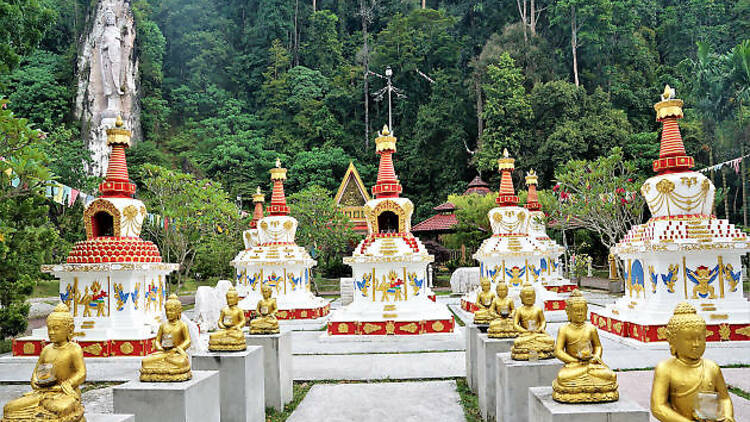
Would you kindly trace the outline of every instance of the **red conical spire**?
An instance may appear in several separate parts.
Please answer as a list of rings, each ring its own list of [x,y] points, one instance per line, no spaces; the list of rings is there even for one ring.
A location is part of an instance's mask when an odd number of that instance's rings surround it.
[[[679,99],[674,99],[675,91],[666,84],[664,93],[661,96],[661,101],[654,105],[657,115],[657,121],[662,122],[663,126],[660,150],[660,157],[653,162],[653,170],[658,174],[688,171],[694,166],[694,161],[692,157],[687,156],[681,136],[677,120],[683,117],[683,110],[682,112],[683,101]]]
[[[261,193],[259,185],[255,191],[257,192],[253,196],[253,202],[255,206],[253,215],[252,219],[250,223],[250,228],[256,229],[258,220],[264,217],[263,211],[264,195]]]
[[[515,194],[511,173],[514,169],[514,159],[509,157],[507,149],[504,149],[504,157],[498,160],[498,166],[501,173],[501,181],[498,196],[496,199],[496,203],[500,206],[515,206],[518,202],[518,198]]]
[[[538,211],[542,208],[538,200],[537,190],[536,187],[538,183],[538,177],[533,169],[530,170],[525,179],[526,183],[528,187],[528,194],[526,203],[525,208],[530,211]]]
[[[113,148],[110,157],[107,171],[105,181],[99,185],[99,189],[103,197],[132,197],[135,191],[135,185],[129,181],[129,177],[128,172],[125,153],[125,149],[130,146],[131,131],[123,128],[123,121],[119,115],[114,128],[107,129],[107,144]]]
[[[289,215],[290,211],[286,203],[283,182],[286,178],[287,169],[281,167],[280,159],[276,159],[276,167],[270,170],[273,187],[270,205],[269,204],[268,211],[271,216],[278,216]]]
[[[372,189],[373,193],[376,198],[397,198],[402,191],[402,188],[396,175],[393,165],[392,154],[396,152],[396,138],[390,132],[386,124],[375,141],[376,145],[376,153],[380,155],[380,160],[378,174],[376,183]]]

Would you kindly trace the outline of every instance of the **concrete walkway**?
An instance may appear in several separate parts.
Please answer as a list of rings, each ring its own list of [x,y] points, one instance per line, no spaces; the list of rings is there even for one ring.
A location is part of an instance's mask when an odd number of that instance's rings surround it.
[[[330,422],[418,422],[429,421],[452,422],[464,422],[465,418],[456,389],[456,381],[432,381],[430,382],[413,382],[358,384],[337,384],[315,385],[293,413],[286,421],[291,422],[325,421]]]

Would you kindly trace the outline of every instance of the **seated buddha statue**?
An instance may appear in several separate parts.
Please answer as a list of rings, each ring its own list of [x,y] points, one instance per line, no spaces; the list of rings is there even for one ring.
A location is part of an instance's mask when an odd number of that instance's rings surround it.
[[[651,396],[651,413],[661,422],[721,421],[728,422],[735,422],[733,406],[721,370],[715,362],[702,358],[706,344],[706,321],[698,315],[694,307],[685,301],[677,305],[666,327],[666,335],[672,357],[659,363],[655,368]]]
[[[508,298],[508,286],[502,281],[497,283],[496,291],[496,295],[490,307],[490,312],[493,318],[488,329],[488,337],[493,338],[504,338],[517,337],[519,333],[515,330],[513,321],[515,308],[512,299]]]
[[[86,379],[86,370],[81,347],[76,343],[70,341],[74,330],[74,320],[66,305],[61,303],[57,305],[46,321],[51,344],[46,345],[42,350],[32,374],[30,383],[32,390],[20,397],[6,403],[3,409],[2,422],[21,421],[48,421],[65,422],[84,421],[84,414],[79,387]]]
[[[523,286],[521,290],[520,295],[522,306],[516,309],[514,317],[514,329],[519,332],[519,336],[515,340],[511,350],[511,357],[515,360],[529,360],[530,356],[535,356],[539,359],[547,359],[553,357],[554,347],[554,340],[545,332],[546,326],[546,321],[542,309],[534,305],[536,297],[534,287],[527,282]]]
[[[187,325],[181,319],[182,306],[176,295],[172,294],[166,302],[165,307],[167,322],[161,323],[155,341],[155,352],[143,358],[140,371],[140,380],[144,382],[172,382],[185,381],[192,378],[190,359],[186,352],[191,344],[191,340]]]
[[[239,351],[246,350],[247,347],[244,334],[242,330],[246,323],[246,319],[242,310],[237,306],[239,299],[238,293],[233,286],[226,293],[227,306],[222,309],[218,323],[219,330],[209,336],[209,351]]]
[[[474,324],[483,325],[489,324],[493,318],[490,312],[490,307],[494,298],[494,294],[490,290],[490,280],[486,278],[482,278],[480,282],[481,290],[477,295],[476,304],[478,308],[474,313],[474,318],[473,320]]]
[[[566,311],[569,322],[559,329],[555,349],[555,356],[565,364],[560,370],[553,384],[553,400],[565,403],[596,403],[614,401],[619,399],[618,387],[616,374],[601,361],[602,347],[596,327],[586,321],[588,309],[586,300],[579,290],[575,290],[566,301]]]
[[[264,285],[261,289],[263,299],[259,300],[256,309],[257,316],[250,321],[250,334],[274,334],[279,333],[279,322],[275,315],[277,310],[277,304],[276,299],[271,297],[272,291],[270,286]]]

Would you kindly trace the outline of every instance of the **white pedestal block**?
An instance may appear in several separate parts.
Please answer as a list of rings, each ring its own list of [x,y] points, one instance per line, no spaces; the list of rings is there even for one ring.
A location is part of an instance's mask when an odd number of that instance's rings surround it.
[[[465,332],[466,350],[465,354],[466,366],[466,373],[467,383],[471,391],[477,393],[477,375],[478,377],[477,368],[477,335],[479,334],[479,330],[475,324],[471,323],[467,323],[465,327]]]
[[[495,371],[496,360],[495,356],[499,353],[504,353],[509,352],[515,339],[514,338],[500,339],[489,338],[486,333],[477,333],[477,369],[478,373],[477,382],[478,386],[477,391],[479,406],[482,417],[486,420],[494,420],[496,409],[496,369]]]
[[[204,352],[194,354],[192,358],[192,367],[196,370],[208,370],[219,371],[221,388],[220,411],[222,422],[263,422],[265,418],[263,348],[259,346],[249,346],[246,351],[230,352]]]
[[[135,422],[135,416],[131,414],[107,414],[89,413],[85,413],[84,415],[86,422]]]
[[[617,402],[588,404],[572,404],[558,403],[552,399],[552,387],[530,387],[528,391],[528,403],[529,421],[540,422],[649,422],[649,411],[632,401],[622,398]]]
[[[134,414],[137,421],[150,422],[154,421],[163,422],[220,422],[220,377],[218,371],[193,371],[191,380],[180,382],[142,382],[137,379],[113,388],[114,413]]]
[[[496,355],[496,416],[498,422],[527,422],[536,420],[528,417],[528,402],[529,396],[528,391],[529,387],[551,386],[559,371],[562,366],[562,362],[555,358],[535,361],[521,361],[513,360],[510,353],[504,353]]]
[[[266,407],[272,407],[278,410],[283,410],[284,405],[292,400],[293,392],[291,332],[285,331],[279,334],[267,335],[247,335],[246,339],[248,346],[262,346],[263,348],[265,401]]]

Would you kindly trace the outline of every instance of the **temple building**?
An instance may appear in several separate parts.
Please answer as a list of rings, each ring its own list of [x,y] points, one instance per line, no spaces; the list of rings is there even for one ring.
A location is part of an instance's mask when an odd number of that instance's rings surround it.
[[[371,198],[355,166],[351,161],[334,198],[335,204],[339,207],[341,212],[348,217],[353,226],[353,230],[360,234],[367,234],[367,224],[364,207]]]
[[[129,179],[125,150],[130,146],[131,132],[123,127],[122,119],[118,118],[114,127],[107,130],[107,144],[112,148],[105,181],[99,185],[100,196],[86,206],[83,215],[87,239],[75,243],[64,264],[42,266],[42,271],[53,274],[60,279],[59,299],[67,305],[74,317],[75,330],[73,335],[87,357],[142,356],[152,352],[167,292],[165,276],[179,268],[179,264],[163,263],[156,245],[139,237],[147,211],[143,202],[133,197],[136,187]],[[13,354],[17,356],[38,355],[47,342],[48,336],[46,327],[32,330],[32,335],[14,340]]]
[[[707,323],[707,341],[750,340],[750,305],[743,295],[743,279],[741,258],[750,250],[746,234],[724,219],[717,219],[712,213],[715,187],[703,173],[692,171],[694,159],[686,154],[677,120],[683,117],[683,101],[674,97],[674,91],[667,86],[659,102],[655,105],[656,119],[663,124],[659,158],[653,162],[653,170],[657,174],[644,182],[641,190],[652,216],[646,223],[635,226],[610,250],[624,265],[625,296],[603,309],[591,312],[591,321],[600,328],[614,334],[644,342],[666,341],[666,326],[677,304],[687,300]]]
[[[380,158],[377,181],[372,190],[375,197],[364,205],[368,234],[356,247],[352,256],[344,258],[344,263],[352,267],[354,296],[352,303],[332,313],[328,323],[328,335],[409,335],[452,332],[454,327],[453,315],[446,306],[435,303],[433,294],[427,285],[427,265],[434,261],[423,245],[411,232],[411,217],[414,207],[409,199],[400,197],[402,187],[395,173],[392,156],[396,151],[396,139],[385,126],[375,141],[376,151]]]
[[[236,288],[240,296],[245,297],[238,303],[248,319],[252,318],[258,302],[262,297],[261,287],[270,286],[278,304],[278,311],[276,315],[280,320],[315,319],[324,317],[329,314],[330,306],[325,299],[315,296],[311,291],[311,269],[316,263],[304,248],[294,243],[298,221],[291,216],[286,201],[283,183],[286,179],[287,169],[282,167],[278,159],[275,167],[270,170],[273,187],[270,203],[267,208],[268,216],[263,217],[262,207],[263,197],[259,189],[253,197],[255,208],[250,229],[246,231],[244,236],[246,249],[239,252],[230,264],[236,268]]]
[[[562,311],[565,307],[564,298],[557,293],[571,290],[575,286],[560,275],[559,257],[564,250],[546,235],[541,208],[537,198],[536,187],[538,178],[532,170],[526,178],[529,189],[528,201],[525,207],[518,206],[519,197],[515,194],[511,173],[515,168],[514,161],[505,149],[504,156],[498,160],[501,182],[496,202],[497,206],[487,213],[492,229],[492,236],[484,240],[474,257],[480,264],[480,277],[490,279],[493,293],[497,282],[503,281],[508,285],[509,295],[517,302],[522,285],[527,282],[535,287],[537,306],[549,312]],[[462,298],[461,307],[470,313],[476,311],[477,290],[468,293]]]

